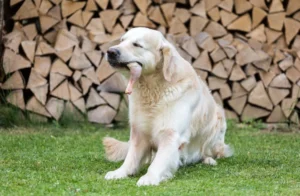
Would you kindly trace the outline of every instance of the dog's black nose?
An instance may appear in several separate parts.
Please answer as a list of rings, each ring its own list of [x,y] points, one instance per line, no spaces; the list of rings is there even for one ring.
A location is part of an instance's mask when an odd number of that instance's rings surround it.
[[[120,55],[120,51],[118,49],[114,48],[110,48],[107,52],[109,58],[111,59],[115,59],[119,57]]]

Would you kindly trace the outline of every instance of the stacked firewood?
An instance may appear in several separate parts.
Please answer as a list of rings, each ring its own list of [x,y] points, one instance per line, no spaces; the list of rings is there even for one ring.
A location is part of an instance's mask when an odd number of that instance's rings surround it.
[[[126,82],[123,76],[111,68],[103,57],[105,52],[129,28],[141,26],[159,30],[175,45],[182,56],[191,63],[201,78],[206,81],[216,101],[224,106],[227,117],[241,120],[260,119],[270,123],[285,122],[299,123],[300,71],[300,0],[139,0],[10,0],[10,7],[16,11],[12,18],[15,26],[4,37],[5,49],[3,59],[3,66],[7,79],[1,86],[2,89],[11,90],[7,97],[7,101],[23,110],[27,110],[44,117],[59,120],[64,113],[68,111],[72,115],[86,115],[91,122],[107,124],[116,121],[126,120],[127,100],[123,94]]]

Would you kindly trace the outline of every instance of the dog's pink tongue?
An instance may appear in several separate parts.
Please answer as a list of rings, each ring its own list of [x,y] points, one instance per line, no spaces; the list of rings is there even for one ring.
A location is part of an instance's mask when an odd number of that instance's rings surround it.
[[[137,63],[131,63],[127,65],[130,70],[130,76],[129,81],[127,87],[125,91],[126,94],[131,94],[132,92],[134,83],[138,80],[141,75],[142,69],[142,67]]]

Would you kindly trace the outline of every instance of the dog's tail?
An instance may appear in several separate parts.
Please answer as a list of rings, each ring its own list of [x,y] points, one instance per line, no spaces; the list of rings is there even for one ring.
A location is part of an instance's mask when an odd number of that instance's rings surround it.
[[[110,161],[116,162],[120,161],[125,160],[126,156],[128,152],[129,146],[129,142],[123,142],[110,137],[105,137],[103,140],[103,145],[105,150],[106,158]]]

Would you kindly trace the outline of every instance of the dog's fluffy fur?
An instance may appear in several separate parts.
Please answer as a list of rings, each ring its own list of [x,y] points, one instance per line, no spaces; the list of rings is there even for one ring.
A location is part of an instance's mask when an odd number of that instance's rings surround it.
[[[107,173],[105,179],[117,179],[124,178],[136,174],[141,165],[147,161],[151,163],[146,174],[139,179],[137,185],[158,185],[160,182],[173,176],[174,173],[180,165],[195,163],[201,161],[206,164],[216,165],[216,158],[228,157],[232,155],[232,151],[230,147],[224,143],[226,128],[226,121],[223,109],[215,102],[207,86],[198,76],[190,64],[181,57],[173,45],[165,39],[160,32],[144,28],[133,28],[126,33],[122,38],[120,44],[112,47],[120,51],[120,56],[118,62],[125,64],[129,62],[137,62],[142,65],[142,75],[135,84],[132,93],[129,97],[130,138],[129,142],[122,142],[112,138],[104,138],[103,143],[105,148],[107,159],[111,161],[124,161],[123,165],[118,169]]]

